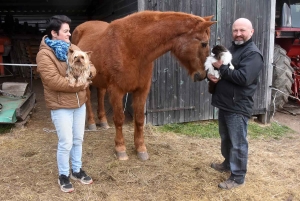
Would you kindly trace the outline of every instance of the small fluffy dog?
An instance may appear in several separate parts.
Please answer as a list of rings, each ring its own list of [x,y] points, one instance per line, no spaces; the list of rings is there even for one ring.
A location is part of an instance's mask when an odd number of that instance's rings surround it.
[[[205,65],[205,70],[209,71],[206,73],[213,75],[217,78],[220,78],[220,74],[218,69],[214,68],[215,67],[211,64],[219,60],[222,60],[224,65],[230,65],[229,67],[232,71],[234,68],[234,67],[231,62],[232,58],[232,56],[228,49],[221,45],[217,45],[213,47],[213,48],[210,56],[208,56],[204,65]],[[209,92],[212,93],[214,92],[215,85],[216,84],[210,81],[209,84]]]
[[[67,59],[68,68],[66,72],[66,78],[68,81],[70,86],[74,87],[75,86],[79,86],[85,84],[85,87],[88,87],[92,82],[90,78],[90,56],[92,52],[91,51],[87,52],[85,52],[78,50],[74,50],[71,48],[69,48],[68,55],[68,61]]]
[[[219,70],[215,69],[212,64],[213,63],[219,60],[222,60],[224,65],[226,65],[230,64],[229,68],[233,70],[234,68],[234,67],[231,62],[232,58],[232,56],[230,52],[224,46],[220,45],[217,45],[213,47],[213,48],[210,56],[208,56],[204,65],[205,65],[205,70],[208,70],[208,73],[213,75],[217,78],[219,78],[220,77]]]

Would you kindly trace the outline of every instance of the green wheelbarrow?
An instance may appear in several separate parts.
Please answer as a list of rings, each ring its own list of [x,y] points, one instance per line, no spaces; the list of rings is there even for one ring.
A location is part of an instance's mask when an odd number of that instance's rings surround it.
[[[28,83],[14,82],[3,82],[0,91],[0,124],[14,124],[18,123],[22,124],[26,123],[29,118],[29,115],[34,108],[35,107],[36,101],[35,93],[29,91],[28,88]]]

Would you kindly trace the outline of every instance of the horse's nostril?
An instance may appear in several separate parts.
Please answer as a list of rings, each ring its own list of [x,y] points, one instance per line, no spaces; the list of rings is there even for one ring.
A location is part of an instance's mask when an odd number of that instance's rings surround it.
[[[194,74],[194,82],[199,81],[201,81],[201,74],[198,72]]]

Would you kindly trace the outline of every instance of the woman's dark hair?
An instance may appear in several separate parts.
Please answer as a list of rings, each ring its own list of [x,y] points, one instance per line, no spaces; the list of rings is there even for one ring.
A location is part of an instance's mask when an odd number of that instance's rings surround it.
[[[52,35],[51,32],[52,30],[56,32],[58,35],[62,24],[65,23],[69,24],[70,26],[71,21],[72,20],[68,17],[64,15],[56,15],[52,17],[51,17],[47,27],[46,30],[46,35],[50,38],[48,39],[52,39]]]

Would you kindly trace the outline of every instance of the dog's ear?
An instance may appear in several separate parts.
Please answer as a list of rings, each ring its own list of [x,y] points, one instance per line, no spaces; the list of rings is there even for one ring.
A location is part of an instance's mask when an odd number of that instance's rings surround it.
[[[74,51],[72,47],[70,46],[68,51],[70,51],[68,52],[72,54]]]
[[[91,51],[86,52],[87,56],[88,54],[89,60],[91,58],[91,54],[94,52]]]

